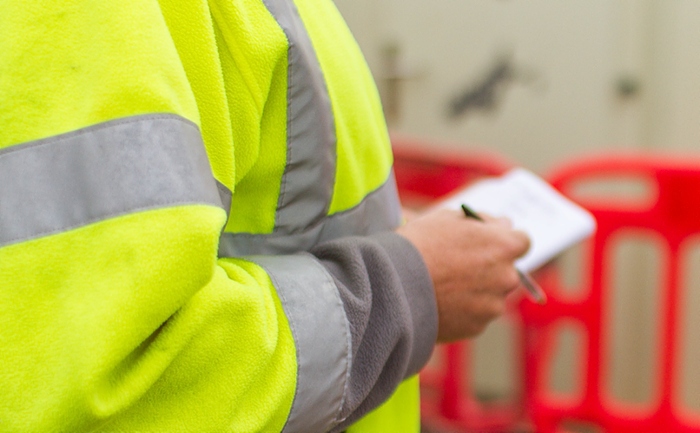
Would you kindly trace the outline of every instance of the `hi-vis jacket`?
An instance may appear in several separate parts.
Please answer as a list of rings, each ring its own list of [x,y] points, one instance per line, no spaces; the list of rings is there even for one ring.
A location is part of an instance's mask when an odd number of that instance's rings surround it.
[[[0,349],[0,432],[306,432],[342,431],[395,393],[385,404],[348,431],[417,431],[415,380],[398,385],[416,373],[428,358],[436,334],[436,314],[431,284],[419,254],[407,241],[390,231],[401,222],[392,174],[390,146],[373,82],[356,45],[330,0],[59,0],[0,1]]]

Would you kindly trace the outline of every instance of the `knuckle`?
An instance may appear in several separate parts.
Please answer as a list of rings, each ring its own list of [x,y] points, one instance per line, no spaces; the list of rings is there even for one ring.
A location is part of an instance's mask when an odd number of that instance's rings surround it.
[[[517,236],[518,234],[518,238],[520,249],[523,253],[524,252],[530,249],[531,245],[531,240],[530,238],[525,232],[521,231],[516,231]]]
[[[503,284],[507,291],[508,292],[512,291],[520,285],[520,279],[519,275],[517,271],[513,266],[504,275],[504,279]]]
[[[523,255],[530,249],[531,245],[531,240],[527,234],[523,232],[518,230],[514,230],[511,237],[507,247],[508,251],[512,257],[519,257]]]

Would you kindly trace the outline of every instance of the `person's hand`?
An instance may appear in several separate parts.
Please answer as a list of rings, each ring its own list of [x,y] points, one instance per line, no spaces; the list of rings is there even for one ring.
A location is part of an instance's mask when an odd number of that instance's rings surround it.
[[[520,284],[517,272],[513,264],[514,260],[526,253],[529,247],[529,239],[525,233],[513,229],[508,220],[480,214],[484,221],[466,218],[462,212],[442,209],[430,212],[410,220],[396,232],[410,240],[423,257],[433,282],[437,301],[439,319],[438,330],[438,342],[445,342],[474,336],[482,332],[487,324],[505,311],[507,295]]]

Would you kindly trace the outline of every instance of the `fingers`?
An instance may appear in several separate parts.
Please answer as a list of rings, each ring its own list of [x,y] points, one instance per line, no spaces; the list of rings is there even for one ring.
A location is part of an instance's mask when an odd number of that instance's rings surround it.
[[[477,213],[485,222],[497,225],[505,229],[510,229],[514,238],[513,250],[516,258],[525,254],[529,249],[531,245],[529,236],[525,232],[513,228],[513,223],[508,217],[496,217],[483,213]]]
[[[512,254],[514,254],[514,258],[519,258],[527,253],[531,246],[531,242],[529,236],[524,232],[520,230],[511,230],[510,235],[512,239],[513,244],[511,245],[512,249]]]
[[[438,328],[438,341],[444,343],[477,336],[485,329],[488,324],[505,313],[507,299],[505,294],[500,295],[485,293],[472,296],[451,296],[447,299],[438,297],[438,313],[439,317]]]
[[[510,265],[500,273],[501,281],[494,285],[496,287],[502,289],[498,292],[505,296],[509,294],[516,289],[521,285],[520,277],[518,272],[514,266]]]
[[[423,257],[434,284],[439,316],[438,341],[448,341],[477,335],[486,325],[505,311],[506,299],[509,293],[520,285],[519,276],[512,262],[525,253],[529,247],[529,239],[525,233],[514,229],[507,219],[483,215],[483,221],[466,218],[460,211],[440,210],[416,217],[397,231],[414,244]]]

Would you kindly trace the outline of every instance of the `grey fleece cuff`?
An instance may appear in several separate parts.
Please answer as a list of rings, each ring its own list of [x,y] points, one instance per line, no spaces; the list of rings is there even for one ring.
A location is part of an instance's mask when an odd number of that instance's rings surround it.
[[[414,326],[414,340],[412,354],[407,370],[405,378],[409,377],[417,373],[427,362],[431,354],[437,339],[438,317],[435,294],[431,278],[422,256],[411,242],[404,237],[393,232],[385,232],[371,236],[388,254],[400,278],[411,313]]]
[[[437,310],[432,283],[422,257],[408,240],[391,231],[367,236],[353,236],[341,238],[321,244],[311,250],[332,277],[338,290],[348,320],[352,338],[352,361],[347,391],[339,419],[340,423],[333,431],[341,431],[384,402],[404,379],[417,373],[429,358],[437,336]]]

